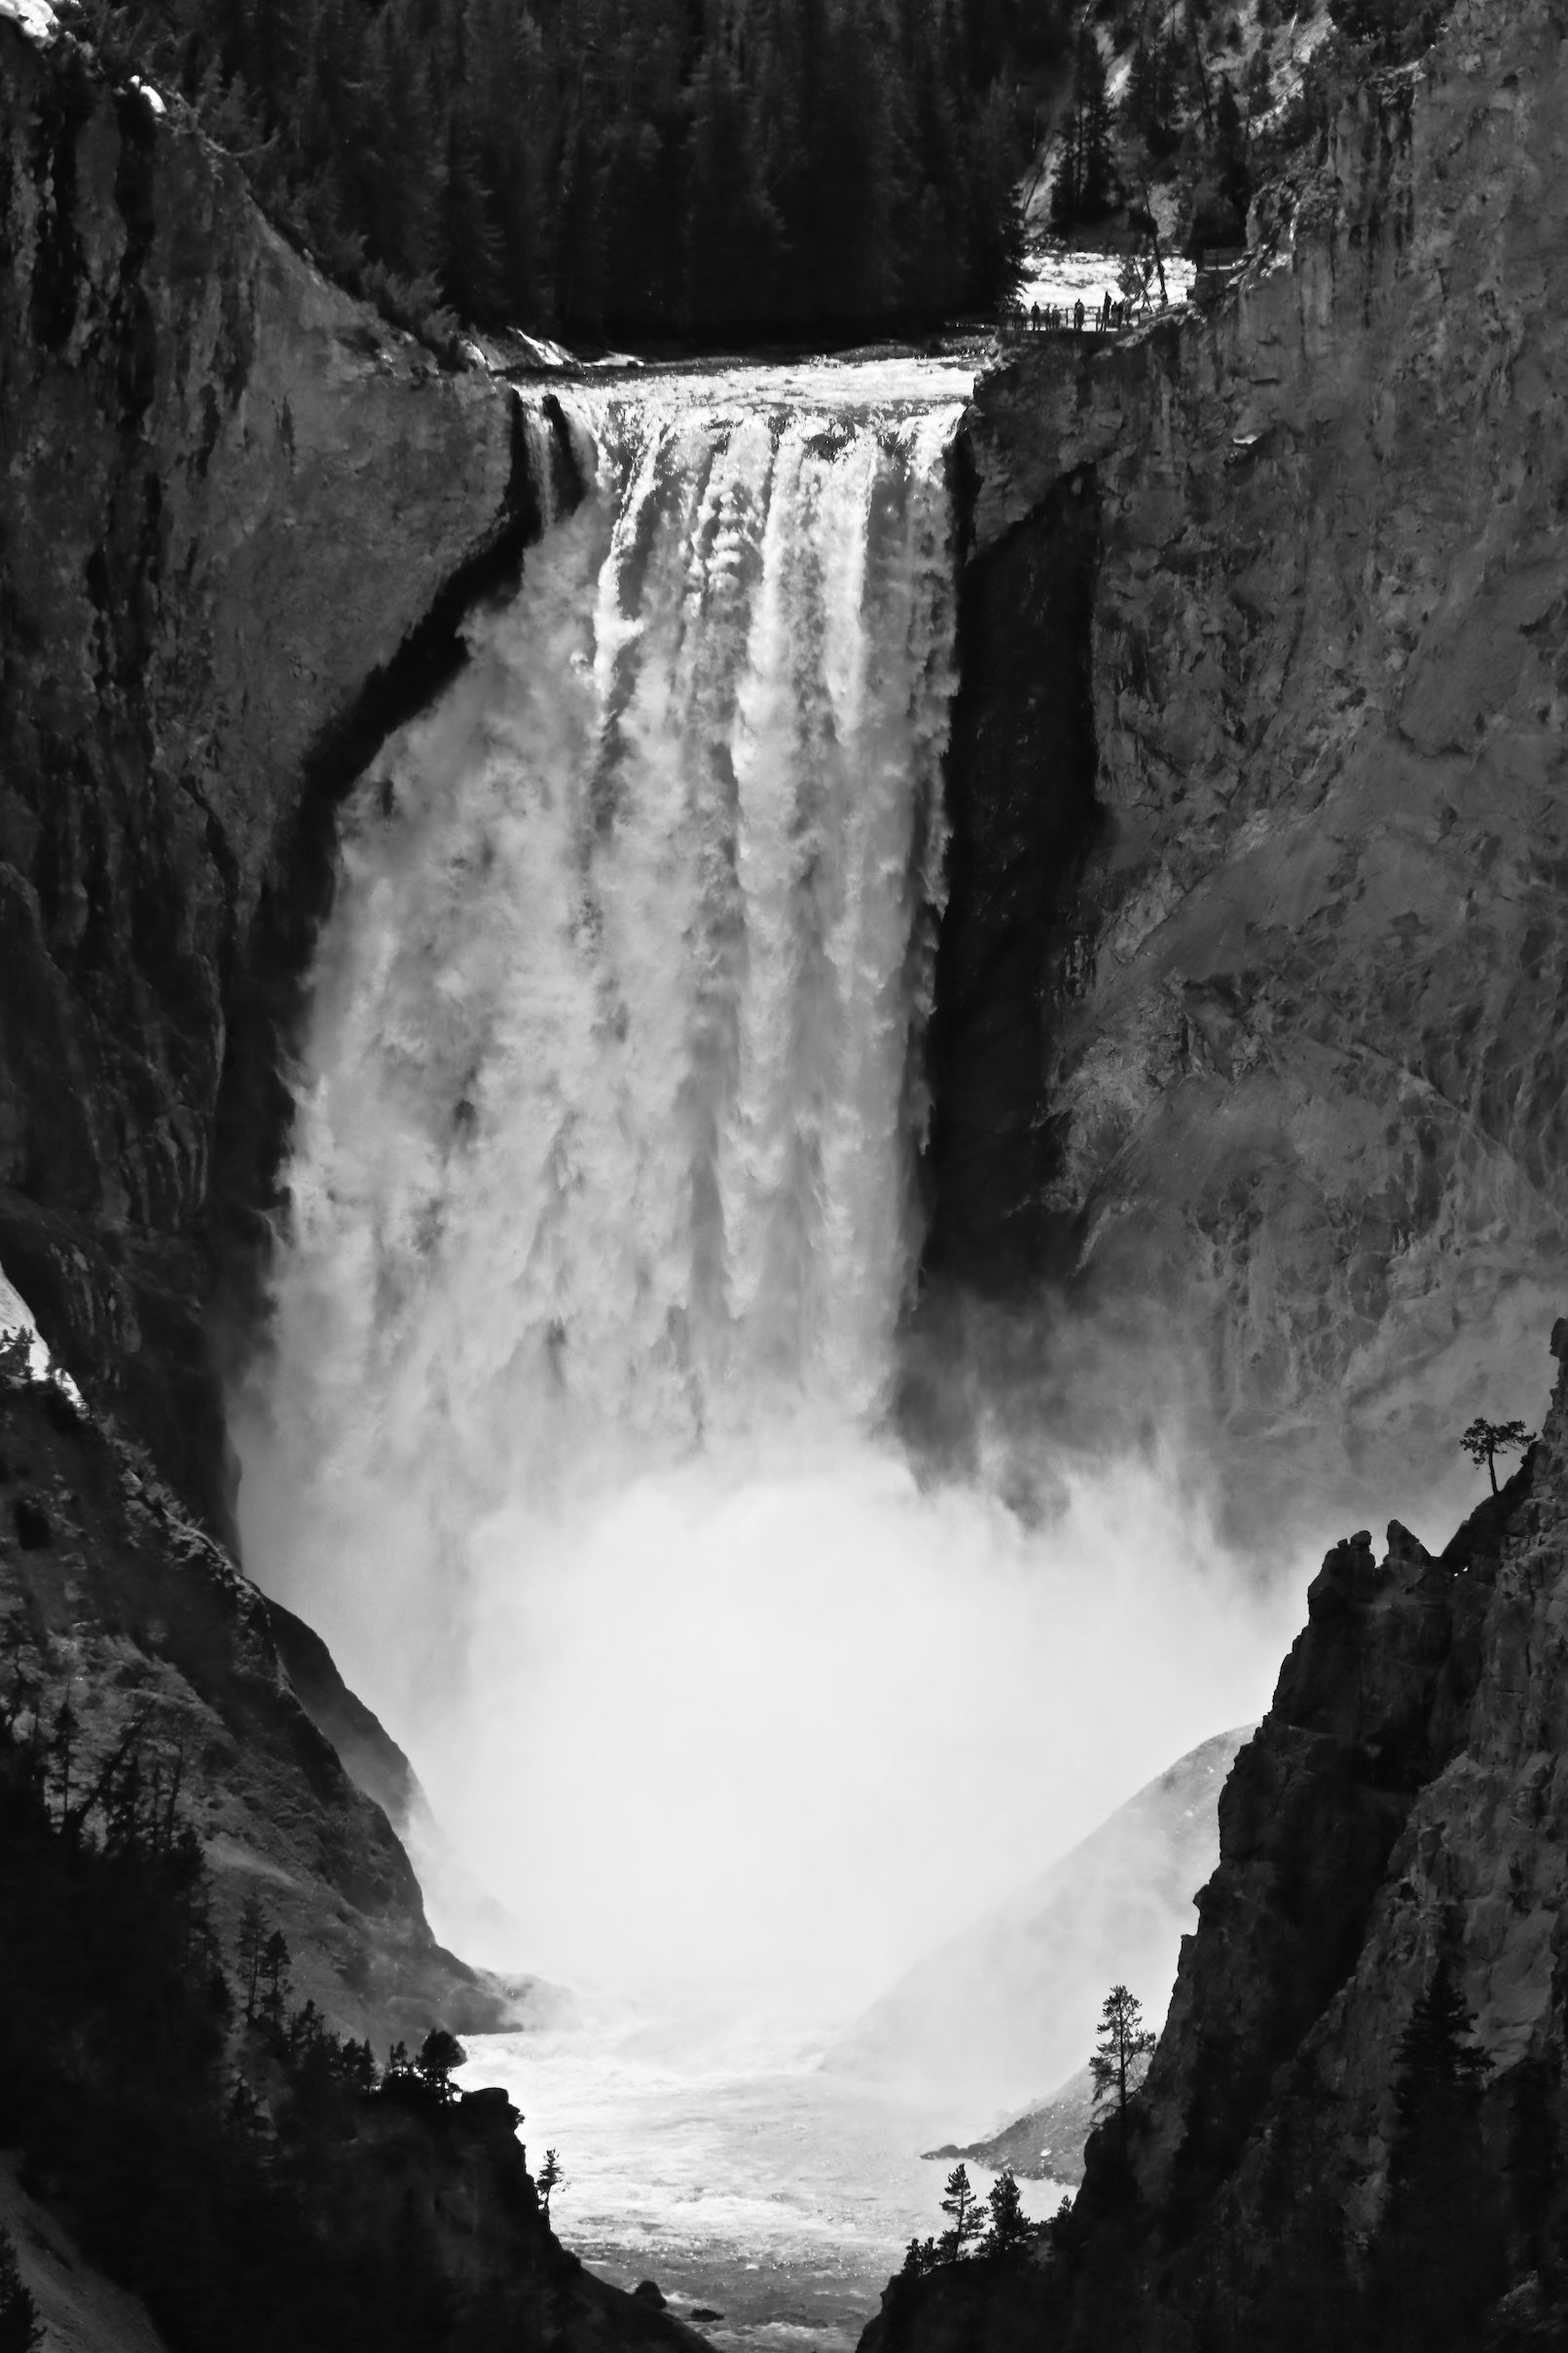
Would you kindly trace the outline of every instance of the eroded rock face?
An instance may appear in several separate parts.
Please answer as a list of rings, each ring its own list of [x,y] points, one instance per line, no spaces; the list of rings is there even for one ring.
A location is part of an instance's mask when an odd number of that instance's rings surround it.
[[[449,653],[461,594],[515,560],[564,484],[565,445],[546,416],[481,373],[454,374],[334,288],[265,225],[233,164],[191,129],[157,120],[137,92],[113,92],[87,55],[64,37],[45,55],[0,22],[0,1260],[72,1373],[118,1402],[209,1516],[220,1515],[221,1424],[202,1326],[214,1208],[263,1203],[275,1124],[274,1036],[324,902],[331,801],[410,689]]]
[[[303,1698],[289,1670],[311,1638],[244,1578],[188,1516],[140,1452],[90,1414],[74,1411],[52,1382],[0,1377],[0,1622],[6,1650],[0,1699],[31,1738],[59,1740],[60,1710],[67,1701],[76,1723],[69,1749],[50,1766],[55,1799],[65,1776],[79,1803],[123,1741],[137,1739],[147,1776],[179,1777],[179,1811],[202,1840],[217,1925],[230,1960],[244,1897],[255,1893],[290,1946],[295,2004],[310,1999],[342,2034],[420,2039],[437,2020],[458,2031],[496,2029],[520,2015],[518,1998],[441,1949],[428,1928],[417,1880],[385,1812],[351,1778],[321,1722],[322,1675],[307,1676]],[[384,1763],[399,1755],[372,1716],[338,1688],[333,1733],[346,1706],[356,1712],[359,1748]]]
[[[1560,2257],[1568,2206],[1568,1319],[1554,1327],[1559,1380],[1539,1442],[1495,1507],[1486,1505],[1436,1560],[1395,1523],[1381,1562],[1364,1532],[1332,1548],[1309,1596],[1309,1622],[1286,1663],[1268,1718],[1239,1756],[1220,1802],[1221,1864],[1199,1898],[1200,1928],[1185,1943],[1170,2013],[1128,2136],[1129,2179],[1113,2125],[1090,2142],[1087,2182],[1068,2234],[1047,2261],[971,2266],[890,2293],[872,2341],[886,2347],[1012,2343],[1181,2348],[1206,2341],[1218,2277],[1243,2326],[1267,2343],[1289,2298],[1341,2297],[1340,2333],[1278,2340],[1381,2345],[1373,2267],[1401,2145],[1401,2037],[1444,1963],[1488,2063],[1478,2110],[1481,2157],[1495,2249],[1488,2312],[1473,2316],[1466,2344],[1557,2344],[1568,2323],[1568,2280]]]
[[[1320,173],[1280,200],[1242,285],[1208,318],[1188,313],[1115,347],[1043,338],[983,381],[967,428],[976,478],[974,569],[984,577],[1071,567],[1052,501],[1083,482],[1100,517],[1091,607],[1081,616],[1096,736],[1092,803],[1069,856],[1072,897],[1041,928],[1011,1010],[1039,1036],[1029,1103],[979,1105],[960,1158],[1009,1179],[1008,1229],[1043,1240],[1032,1271],[1048,1274],[1066,1229],[1079,1303],[1164,1302],[1198,1343],[1222,1421],[1251,1442],[1337,1415],[1348,1455],[1443,1453],[1480,1385],[1496,1396],[1546,1332],[1568,1203],[1564,961],[1568,946],[1568,51],[1550,7],[1461,8],[1428,60],[1347,100]],[[1036,807],[1059,800],[1069,749],[1029,670],[1013,667],[970,735],[1028,739]],[[948,1249],[978,1264],[997,1221],[990,1201],[951,1196]]]

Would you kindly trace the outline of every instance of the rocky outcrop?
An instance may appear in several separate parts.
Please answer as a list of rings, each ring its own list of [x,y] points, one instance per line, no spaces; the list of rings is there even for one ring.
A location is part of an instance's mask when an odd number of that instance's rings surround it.
[[[438,2109],[382,2098],[360,2104],[353,2143],[338,2158],[333,2223],[338,2239],[355,2247],[366,2265],[395,2277],[403,2249],[413,2234],[433,2254],[448,2288],[456,2327],[427,2331],[423,2341],[519,2349],[517,2353],[708,2353],[708,2339],[656,2301],[600,2280],[554,2238],[515,2133],[522,2119],[501,2089],[491,2086]]]
[[[209,1340],[214,1263],[267,1205],[284,1112],[276,1050],[329,888],[332,804],[383,732],[459,655],[456,624],[472,594],[514,568],[544,513],[573,491],[563,420],[480,371],[455,372],[333,287],[256,212],[237,166],[134,87],[116,91],[85,51],[62,35],[46,54],[0,20],[0,1261],[77,1379],[118,1407],[210,1521],[222,1521],[222,1428]]]
[[[323,1716],[321,1677],[307,1671],[303,1702],[286,1662],[299,1659],[305,1630],[266,1600],[194,1523],[139,1452],[47,1381],[0,1375],[0,1701],[51,1738],[67,1701],[76,1722],[64,1770],[80,1794],[133,1731],[154,1769],[178,1782],[179,1809],[201,1839],[220,1940],[232,1955],[239,1906],[253,1893],[288,1942],[296,2002],[311,2000],[337,2031],[384,2044],[394,2037],[420,2037],[437,2021],[458,2032],[500,2027],[517,2019],[528,1987],[504,1988],[444,1952],[429,1930],[415,1874],[383,1808],[362,1791],[316,1719]],[[337,1686],[354,1712],[354,1761],[398,1754],[372,1715]]]
[[[1086,2064],[1044,2101],[991,2135],[967,2145],[951,2144],[921,2153],[933,2160],[977,2162],[993,2172],[1010,2171],[1017,2178],[1075,2186],[1083,2179],[1083,2150],[1095,2126],[1105,2118],[1096,2099],[1092,2071]]]
[[[1568,949],[1568,530],[1563,522],[1564,339],[1568,334],[1568,47],[1549,0],[1458,6],[1427,59],[1347,92],[1321,165],[1272,197],[1245,276],[1214,313],[1185,312],[1121,341],[1029,340],[983,380],[966,430],[975,485],[967,611],[1057,599],[1076,630],[1093,714],[1087,770],[1078,680],[1052,689],[1025,648],[975,673],[955,752],[960,811],[994,813],[987,890],[955,894],[941,951],[947,1065],[965,1080],[938,1089],[936,1266],[1010,1290],[1056,1274],[1107,1320],[1137,1300],[1141,1347],[1153,1344],[1162,1302],[1258,1480],[1268,1441],[1331,1427],[1373,1492],[1382,1460],[1451,1461],[1451,1431],[1517,1378],[1520,1337],[1545,1336],[1568,1206],[1564,959]],[[1097,545],[1086,567],[1075,515],[1093,511]],[[983,960],[1001,990],[963,986]]]
[[[1465,2345],[1559,2343],[1568,2321],[1568,2277],[1561,2255],[1568,2216],[1568,1320],[1553,1330],[1560,1377],[1542,1437],[1504,1493],[1436,1560],[1396,1524],[1381,1562],[1364,1532],[1332,1548],[1310,1593],[1308,1624],[1286,1663],[1268,1718],[1240,1755],[1220,1802],[1221,1864],[1199,1899],[1200,1928],[1185,1944],[1172,2007],[1124,2148],[1113,2124],[1096,2135],[1074,2221],[1034,2264],[956,2266],[928,2292],[902,2283],[868,2341],[883,2348],[1009,2343],[1032,2325],[1035,2343],[1183,2349],[1206,2341],[1217,2299],[1229,2304],[1238,2341],[1365,2344],[1404,2341],[1377,2317],[1378,2263],[1418,2265],[1426,2250],[1389,2245],[1390,2208],[1412,2134],[1401,2038],[1444,1966],[1487,2062],[1477,2108],[1482,2196],[1467,2223],[1477,2255],[1467,2285],[1486,2306],[1453,2316]],[[1271,2335],[1290,2299],[1324,2305],[1291,2336]]]

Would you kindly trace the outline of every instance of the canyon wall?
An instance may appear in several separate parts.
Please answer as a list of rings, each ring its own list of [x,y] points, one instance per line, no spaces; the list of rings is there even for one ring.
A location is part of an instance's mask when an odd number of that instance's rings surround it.
[[[1461,6],[1423,63],[1366,82],[1339,106],[1324,161],[1269,195],[1242,278],[1206,316],[1187,311],[1122,339],[1030,338],[982,380],[966,430],[975,496],[965,628],[980,638],[955,745],[955,820],[966,860],[942,949],[933,1263],[1001,1293],[1054,1280],[1103,1327],[1129,1320],[1143,1349],[1178,1329],[1253,1477],[1316,1424],[1374,1490],[1385,1462],[1452,1462],[1452,1434],[1475,1410],[1519,1412],[1534,1346],[1549,1326],[1568,1207],[1564,965],[1568,870],[1568,60],[1559,10],[1527,0],[1504,9]],[[1034,609],[1069,615],[1078,660],[1029,626]]]
[[[949,2347],[1070,2346],[1177,2353],[1206,2345],[1463,2348],[1559,2345],[1567,2320],[1568,1923],[1568,1318],[1551,1335],[1559,1372],[1550,1410],[1525,1464],[1435,1559],[1396,1522],[1381,1561],[1364,1530],[1331,1548],[1310,1592],[1308,1623],[1285,1664],[1268,1716],[1240,1755],[1220,1800],[1220,1865],[1198,1897],[1199,1929],[1185,1941],[1168,2019],[1124,2141],[1112,2119],[1089,2143],[1087,2180],[1071,2218],[1020,2258],[972,2261],[891,2287],[865,2353],[946,2353]],[[1478,2082],[1449,2081],[1434,2148],[1423,2151],[1407,2030],[1443,1968],[1458,2000],[1458,2046],[1480,2055]]]
[[[406,1764],[300,1624],[265,1602],[208,1537],[229,1521],[219,1361],[225,1280],[241,1291],[265,1232],[287,1106],[277,1071],[330,882],[335,802],[383,735],[462,658],[456,626],[475,596],[515,576],[524,547],[578,488],[564,419],[551,400],[452,368],[330,285],[258,213],[236,163],[62,34],[43,50],[0,20],[0,1265],[89,1402],[76,1414],[55,1385],[0,1365],[0,1614],[8,1647],[0,1705],[44,1731],[70,1700],[80,1771],[98,1768],[135,1722],[180,1764],[227,1935],[245,1893],[258,1890],[293,1949],[295,1989],[349,2034],[499,2023],[511,2004],[434,1944],[413,1872],[388,1821],[412,1797]]]
[[[1006,1049],[1031,1082],[1029,1104],[949,1089],[932,1144],[942,1266],[997,1290],[1053,1283],[1071,1323],[1199,1361],[1217,1421],[1258,1485],[1303,1432],[1338,1421],[1339,1464],[1370,1485],[1384,1463],[1440,1465],[1472,1412],[1538,1414],[1539,1334],[1560,1365],[1551,1410],[1527,1463],[1437,1557],[1396,1521],[1381,1560],[1363,1530],[1329,1552],[1264,1725],[1240,1755],[1221,1802],[1221,1846],[1144,2094],[1093,2139],[1076,2210],[1030,2246],[894,2281],[866,2353],[1024,2348],[1546,2348],[1568,2329],[1563,1609],[1568,1593],[1568,1321],[1558,1320],[1563,1253],[1568,670],[1568,18],[1528,1],[1455,11],[1427,59],[1345,92],[1323,157],[1255,213],[1250,263],[1220,304],[1117,340],[1028,342],[982,382],[966,429],[975,495],[968,610],[1070,595],[1082,666],[1066,698],[1027,660],[990,678],[958,744],[956,819],[977,851],[971,918],[956,900],[950,970],[988,944],[1004,998],[973,997],[944,1049],[960,1071]],[[986,796],[988,740],[1020,779],[1000,826]],[[1000,1265],[982,1170],[1017,1241]],[[1063,521],[1066,498],[1095,521],[1092,557]],[[1447,2039],[1431,2024],[1451,1987]]]
[[[222,1525],[222,1421],[207,1323],[215,1255],[242,1268],[245,1225],[267,1206],[281,1118],[275,1052],[328,892],[332,802],[383,732],[449,666],[463,604],[509,570],[572,479],[560,414],[477,371],[456,372],[332,286],[259,215],[237,165],[133,87],[117,90],[64,35],[45,53],[0,20],[0,1261],[69,1371],[141,1431],[187,1494]]]

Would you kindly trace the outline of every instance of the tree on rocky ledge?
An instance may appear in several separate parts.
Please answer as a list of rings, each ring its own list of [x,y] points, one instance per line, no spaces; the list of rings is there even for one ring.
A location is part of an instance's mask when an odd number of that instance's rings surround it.
[[[466,2063],[467,2053],[460,2041],[448,2030],[436,2026],[427,2033],[414,2065],[414,2073],[442,2105],[455,2100],[458,2094],[451,2079],[454,2070]]]
[[[1125,1986],[1117,1983],[1105,1998],[1100,2022],[1100,2040],[1089,2063],[1094,2085],[1093,2106],[1114,2093],[1124,2149],[1126,2144],[1128,2100],[1142,2077],[1141,2063],[1154,2049],[1156,2035],[1143,2028],[1141,2004]]]
[[[1462,1434],[1459,1443],[1478,1466],[1483,1462],[1488,1471],[1493,1495],[1499,1492],[1494,1460],[1496,1453],[1525,1449],[1534,1443],[1535,1433],[1526,1430],[1521,1420],[1515,1419],[1498,1424],[1477,1415]]]
[[[970,2183],[966,2165],[961,2161],[947,2179],[941,2209],[951,2218],[949,2228],[941,2235],[940,2250],[944,2261],[958,2261],[967,2245],[980,2236],[985,2226],[981,2217],[979,2196]]]
[[[985,2255],[1008,2256],[1026,2245],[1036,2236],[1036,2230],[1025,2213],[1016,2178],[1009,2167],[1004,2167],[991,2188],[987,2200],[991,2220],[980,2250]]]

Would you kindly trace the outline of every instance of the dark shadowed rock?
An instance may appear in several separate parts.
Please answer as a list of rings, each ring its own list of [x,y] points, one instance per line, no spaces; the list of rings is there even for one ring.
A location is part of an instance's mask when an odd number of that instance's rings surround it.
[[[4,1631],[6,1687],[52,1726],[67,1690],[79,1722],[75,1770],[81,1785],[138,1721],[152,1756],[180,1763],[182,1810],[201,1837],[212,1882],[215,1917],[230,1960],[239,1904],[253,1892],[288,1941],[296,2003],[311,1998],[335,2029],[383,2045],[394,2037],[419,2039],[436,2021],[464,2032],[510,2024],[514,2005],[502,1989],[445,1951],[430,1933],[416,1878],[383,1809],[361,1791],[292,1684],[273,1606],[187,1515],[142,1454],[91,1415],[58,1413],[58,1393],[44,1383],[0,1379],[0,1625]],[[43,1548],[13,1535],[12,1502],[46,1494],[55,1539]]]
[[[1543,0],[1449,11],[1449,31],[1421,66],[1365,83],[1336,115],[1325,166],[1284,191],[1261,225],[1269,242],[1215,312],[1179,313],[1120,342],[1028,339],[982,381],[966,430],[976,494],[966,612],[981,618],[955,738],[961,853],[940,949],[950,1049],[937,1063],[932,1266],[1038,1283],[1070,1268],[1073,1305],[1136,1323],[1127,1357],[1168,1339],[1178,1393],[1201,1381],[1256,1495],[1273,1451],[1318,1449],[1372,1501],[1395,1461],[1448,1468],[1456,1431],[1546,1337],[1568,1218],[1568,700],[1560,454],[1568,410],[1568,181],[1559,148],[1568,90],[1558,15]],[[1048,1397],[1055,1421],[1117,1412],[1110,1382],[1084,1402],[1065,1380]]]
[[[1392,2345],[1371,2302],[1363,2335],[1347,2320],[1387,2215],[1402,2131],[1400,2040],[1443,1962],[1487,2061],[1477,2109],[1480,2174],[1491,2214],[1473,2218],[1487,2306],[1464,2324],[1467,2346],[1549,2346],[1568,2338],[1568,2279],[1559,2253],[1568,2224],[1568,2146],[1556,2123],[1568,2110],[1568,1985],[1561,1960],[1568,1924],[1568,1364],[1563,1365],[1540,1441],[1511,1489],[1498,1547],[1458,1567],[1431,1556],[1395,1523],[1382,1560],[1366,1541],[1346,1540],[1328,1553],[1267,1718],[1238,1758],[1220,1803],[1221,1858],[1183,1954],[1165,2029],[1134,2109],[1126,2159],[1113,2130],[1095,2134],[1071,2224],[1033,2265],[960,2265],[926,2288],[895,2283],[867,2348],[1132,2347],[1173,2353],[1203,2343],[1219,2282],[1240,2342],[1284,2342],[1285,2322],[1320,2330],[1304,2342]]]
[[[934,2160],[978,2162],[994,2172],[1008,2168],[1018,2179],[1050,2180],[1075,2186],[1083,2178],[1085,2143],[1105,2113],[1095,2105],[1092,2074],[1086,2065],[1045,2101],[1040,2102],[996,2133],[964,2146],[948,2145],[922,2154]]]
[[[0,25],[0,1261],[73,1375],[118,1404],[211,1522],[223,1519],[223,1431],[205,1327],[216,1259],[236,1269],[258,1234],[287,1109],[274,1062],[330,885],[333,804],[385,729],[460,656],[455,629],[467,597],[514,568],[554,498],[572,494],[557,408],[473,371],[456,372],[333,287],[262,220],[237,166],[194,129],[110,83],[68,36],[42,55],[8,21]]]

